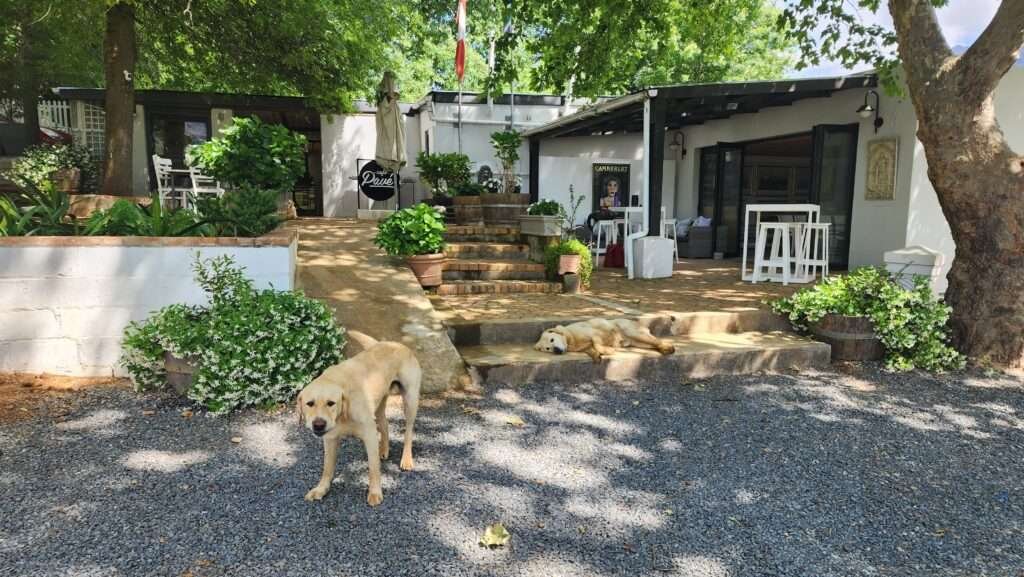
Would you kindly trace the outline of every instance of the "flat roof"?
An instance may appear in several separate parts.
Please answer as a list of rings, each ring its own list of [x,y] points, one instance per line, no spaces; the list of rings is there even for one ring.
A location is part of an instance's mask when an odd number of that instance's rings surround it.
[[[667,100],[665,126],[671,130],[730,117],[734,115],[754,113],[764,108],[790,105],[802,99],[828,97],[837,91],[877,87],[878,77],[872,71],[844,76],[770,81],[654,86],[590,106],[541,126],[525,131],[524,136],[531,138],[546,138],[622,132],[639,132],[643,130],[643,109],[646,96]]]
[[[281,96],[164,90],[141,89],[135,91],[135,100],[137,104],[161,105],[185,108],[252,108],[278,110],[312,109],[310,101],[304,97],[296,96]],[[60,87],[53,90],[57,95],[68,100],[97,101],[101,103],[105,98],[105,88]]]

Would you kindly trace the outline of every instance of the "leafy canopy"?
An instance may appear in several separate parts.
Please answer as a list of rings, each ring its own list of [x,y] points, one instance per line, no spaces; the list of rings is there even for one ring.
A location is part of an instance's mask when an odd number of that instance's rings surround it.
[[[244,185],[277,191],[290,191],[296,182],[305,173],[305,153],[306,139],[303,135],[291,131],[281,125],[264,123],[256,116],[249,118],[234,118],[232,125],[222,130],[220,136],[190,148],[188,153],[192,161],[200,166],[213,177],[236,186]]]

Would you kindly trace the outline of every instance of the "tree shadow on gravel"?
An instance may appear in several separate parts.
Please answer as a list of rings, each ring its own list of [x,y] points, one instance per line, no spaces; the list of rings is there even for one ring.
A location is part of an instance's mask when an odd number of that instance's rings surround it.
[[[966,374],[939,378],[881,373],[869,367],[849,371],[722,378],[696,382],[562,386],[551,384],[488,388],[480,398],[425,403],[417,423],[415,472],[400,472],[401,411],[391,410],[391,458],[384,466],[384,504],[374,509],[366,505],[366,460],[359,442],[343,442],[337,480],[322,503],[306,503],[302,497],[320,476],[321,444],[285,414],[246,413],[228,418],[182,417],[179,399],[117,391],[92,391],[65,421],[35,420],[1,431],[0,575],[537,575],[898,575],[1013,574],[1024,564],[1018,547],[1024,527],[1024,385],[1018,380]],[[502,521],[513,536],[508,547],[490,550],[476,544],[484,527]]]

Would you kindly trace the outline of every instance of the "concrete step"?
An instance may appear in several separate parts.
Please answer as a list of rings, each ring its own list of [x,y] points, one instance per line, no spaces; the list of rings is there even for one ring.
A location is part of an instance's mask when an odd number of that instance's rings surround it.
[[[516,243],[520,240],[518,227],[501,226],[451,225],[446,228],[445,239],[450,242],[485,242],[508,243]]]
[[[683,379],[754,373],[760,371],[817,368],[828,367],[830,360],[830,346],[786,332],[746,332],[734,334],[721,333],[686,337],[670,337],[677,347],[674,355],[662,356],[653,351],[642,349],[624,349],[596,364],[583,352],[554,355],[534,350],[531,344],[457,347],[465,362],[477,372],[484,383],[517,385],[537,381],[546,381],[573,384],[603,380],[619,381],[635,379],[679,381]]]
[[[514,243],[468,242],[448,242],[445,247],[445,254],[451,258],[458,259],[493,259],[516,260],[528,260],[529,254],[529,245]]]
[[[453,259],[446,261],[443,276],[444,280],[543,280],[545,276],[545,268],[542,264],[519,260],[481,259]]]
[[[543,293],[561,293],[562,287],[560,283],[548,282],[533,280],[454,280],[443,284],[436,289],[436,294],[440,296],[451,296],[481,294]]]
[[[649,328],[658,336],[693,336],[705,334],[755,332],[790,331],[791,327],[786,319],[769,311],[716,312],[715,311],[647,315],[639,318],[623,315],[618,318],[634,318]],[[458,346],[498,345],[535,342],[542,332],[552,327],[587,320],[594,317],[563,318],[531,318],[472,321],[448,321],[446,325],[451,340]]]

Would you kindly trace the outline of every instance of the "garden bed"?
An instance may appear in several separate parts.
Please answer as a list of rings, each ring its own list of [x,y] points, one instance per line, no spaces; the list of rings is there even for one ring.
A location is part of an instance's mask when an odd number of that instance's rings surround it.
[[[202,258],[229,254],[246,272],[258,288],[294,289],[298,232],[281,228],[259,237],[134,237],[44,236],[0,237],[0,327],[0,372],[43,372],[67,375],[94,376],[124,375],[118,364],[123,330],[130,321],[143,319],[161,307],[175,303],[204,304],[206,296],[193,280],[192,266],[197,254]]]

